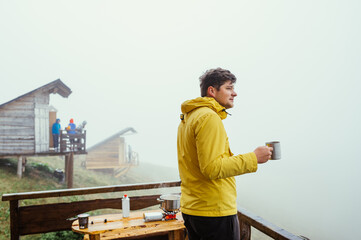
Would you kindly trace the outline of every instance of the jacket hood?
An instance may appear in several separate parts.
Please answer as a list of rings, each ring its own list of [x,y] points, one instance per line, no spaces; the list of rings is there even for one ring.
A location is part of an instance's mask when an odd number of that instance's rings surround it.
[[[185,101],[181,106],[182,115],[181,116],[182,121],[183,119],[185,114],[187,114],[195,109],[202,107],[207,107],[211,109],[217,113],[223,121],[227,116],[227,113],[225,107],[224,107],[217,102],[214,98],[208,97],[199,97],[194,99]]]

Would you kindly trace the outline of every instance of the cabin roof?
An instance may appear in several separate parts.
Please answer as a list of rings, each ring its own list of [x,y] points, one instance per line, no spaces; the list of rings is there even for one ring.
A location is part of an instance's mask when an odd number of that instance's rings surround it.
[[[51,82],[34,90],[29,92],[14,99],[0,105],[0,108],[12,102],[14,102],[24,97],[41,92],[46,92],[49,94],[53,93],[54,94],[58,93],[60,95],[67,98],[72,92],[70,88],[63,83],[60,79],[58,79],[56,80]]]
[[[87,149],[87,151],[90,151],[106,143],[107,142],[119,137],[120,137],[129,132],[136,133],[137,133],[135,129],[131,127],[127,127],[129,128],[126,128],[109,137],[93,146]]]

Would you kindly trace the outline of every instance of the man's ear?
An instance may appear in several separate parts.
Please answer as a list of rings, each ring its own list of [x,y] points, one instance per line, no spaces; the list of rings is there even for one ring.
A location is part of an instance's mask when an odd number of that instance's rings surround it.
[[[213,97],[214,99],[215,95],[215,88],[213,86],[209,86],[207,90],[207,97]]]

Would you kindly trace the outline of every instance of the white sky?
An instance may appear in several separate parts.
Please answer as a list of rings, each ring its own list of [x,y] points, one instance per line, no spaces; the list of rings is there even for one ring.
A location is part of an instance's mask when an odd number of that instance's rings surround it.
[[[51,94],[51,104],[57,108],[64,127],[71,117],[78,123],[87,120],[88,147],[127,127],[134,127],[139,133],[128,138],[134,150],[138,152],[142,161],[177,167],[176,150],[176,132],[179,121],[180,105],[185,100],[199,96],[198,77],[207,69],[217,67],[229,68],[237,77],[235,108],[229,111],[233,114],[224,121],[233,153],[248,152],[270,140],[281,140],[283,160],[260,166],[256,174],[238,177],[240,204],[291,231],[316,239],[342,239],[345,229],[354,237],[360,236],[361,195],[359,185],[361,164],[359,151],[361,143],[360,110],[361,68],[361,5],[359,1],[289,1],[284,0],[234,1],[85,1],[12,1],[0,0],[0,103],[6,102],[59,78],[74,92],[67,99]],[[319,229],[307,222],[308,218],[316,219]],[[342,218],[347,222],[340,232],[339,222]],[[283,202],[275,197],[284,195]]]

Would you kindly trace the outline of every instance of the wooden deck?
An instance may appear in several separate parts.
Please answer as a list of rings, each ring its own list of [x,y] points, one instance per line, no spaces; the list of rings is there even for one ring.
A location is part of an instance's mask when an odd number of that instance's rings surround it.
[[[94,194],[143,190],[150,189],[168,188],[179,187],[182,182],[164,182],[140,184],[121,185],[100,187],[45,191],[20,193],[6,194],[2,195],[2,201],[10,201],[10,228],[12,240],[19,240],[20,236],[38,233],[42,233],[66,230],[71,230],[72,223],[69,219],[79,214],[94,210],[107,208],[114,209],[122,209],[121,198],[86,200],[88,201],[79,201],[50,204],[25,206],[20,206],[19,202],[23,200],[32,199]],[[238,217],[240,221],[241,240],[251,240],[251,227],[255,228],[274,239],[287,240],[301,240],[304,239],[274,225],[258,216],[252,214],[243,209],[238,209]],[[131,210],[139,210],[153,206],[159,205],[157,199],[161,194],[153,195],[135,196],[130,198],[131,204]]]
[[[60,151],[58,152],[48,149],[47,151],[37,152],[30,152],[26,153],[22,152],[14,153],[8,153],[0,152],[0,158],[18,158],[17,173],[18,177],[22,179],[22,175],[25,170],[25,168],[27,161],[26,157],[49,156],[65,156],[65,164],[66,180],[68,188],[72,188],[73,184],[73,155],[87,154],[86,149],[86,130],[82,133],[72,134],[68,134],[63,130],[60,136]]]

